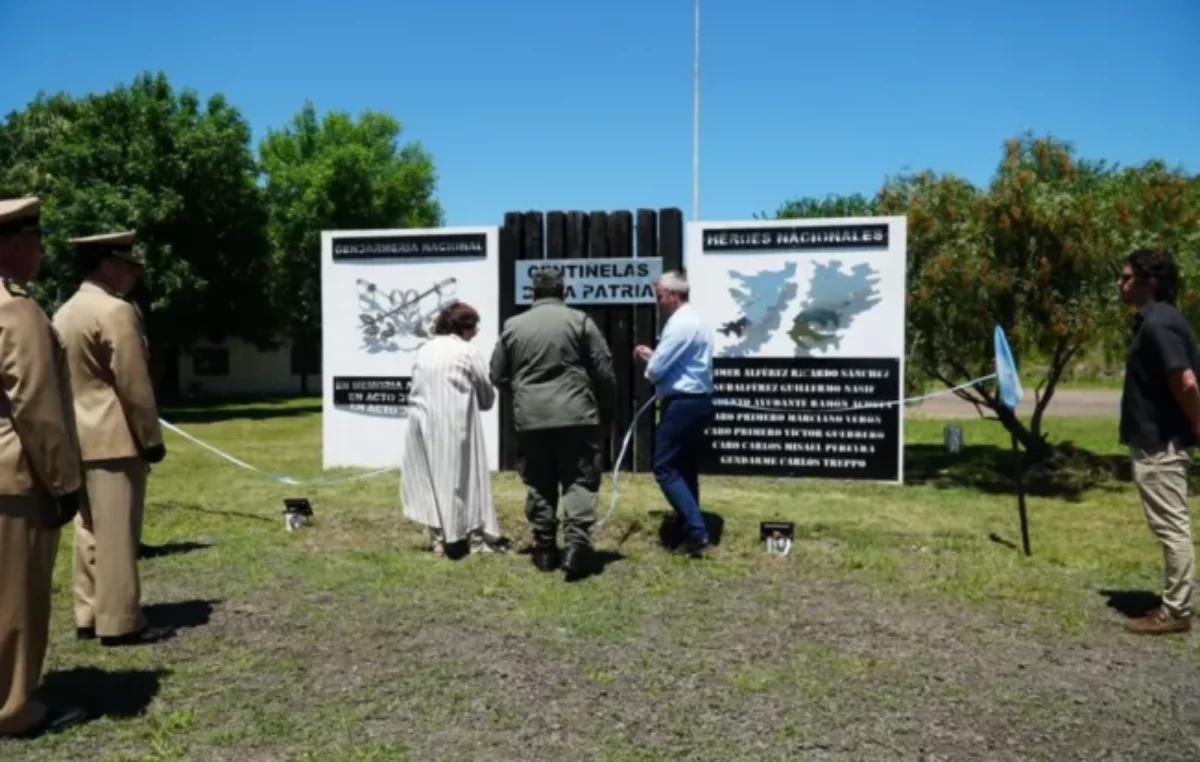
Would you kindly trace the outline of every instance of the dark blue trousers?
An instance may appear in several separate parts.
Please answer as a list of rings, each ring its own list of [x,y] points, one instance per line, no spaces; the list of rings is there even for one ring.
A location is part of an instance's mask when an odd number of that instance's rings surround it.
[[[698,468],[704,442],[704,430],[712,420],[714,411],[711,396],[677,396],[669,399],[655,433],[654,475],[665,497],[684,525],[687,539],[696,542],[707,542],[708,538],[699,505]]]

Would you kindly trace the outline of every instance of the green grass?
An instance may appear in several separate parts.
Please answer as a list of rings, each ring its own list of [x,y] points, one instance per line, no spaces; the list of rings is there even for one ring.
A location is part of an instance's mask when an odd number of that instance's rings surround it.
[[[944,421],[907,420],[908,486],[715,477],[702,480],[702,503],[724,519],[722,540],[707,562],[690,562],[665,553],[655,543],[665,503],[650,477],[623,475],[618,513],[597,533],[597,547],[620,555],[597,577],[569,586],[556,574],[539,574],[521,553],[448,561],[425,552],[421,533],[401,519],[395,475],[356,484],[298,490],[241,470],[168,433],[169,458],[151,474],[145,542],[154,545],[196,543],[205,547],[142,561],[144,599],[156,617],[182,617],[189,625],[168,645],[113,653],[74,641],[70,609],[70,538],[64,539],[56,573],[53,638],[47,665],[49,694],[105,708],[109,715],[63,736],[0,749],[3,760],[237,760],[594,759],[712,758],[801,759],[814,752],[869,759],[895,744],[934,749],[943,741],[903,728],[914,706],[991,739],[1028,733],[1047,750],[1138,742],[1125,725],[1141,711],[1132,696],[1093,700],[1092,728],[1054,737],[1078,711],[1073,695],[1097,692],[1113,675],[1096,676],[1078,654],[1127,648],[1101,590],[1158,590],[1162,560],[1129,485],[1107,469],[1120,461],[1113,420],[1053,419],[1052,436],[1095,452],[1093,472],[1062,484],[1043,478],[1029,502],[1033,558],[1022,556],[1006,437],[994,422],[963,421],[968,451],[953,459],[940,452]],[[306,478],[320,476],[320,402],[289,400],[166,412],[183,429],[270,472]],[[518,546],[526,540],[519,480],[507,472],[494,478],[501,525]],[[757,541],[758,521],[781,518],[796,521],[798,545],[789,559],[766,559]],[[1152,662],[1193,676],[1200,662],[1181,639],[1154,641],[1127,679]],[[1064,654],[1035,690],[1015,681],[1016,660],[1058,649]],[[300,492],[312,498],[317,522],[297,533],[283,531],[281,499]],[[985,652],[1001,666],[989,676],[971,662]],[[834,735],[859,739],[840,751],[829,734],[857,717]],[[968,741],[946,735],[947,754]]]

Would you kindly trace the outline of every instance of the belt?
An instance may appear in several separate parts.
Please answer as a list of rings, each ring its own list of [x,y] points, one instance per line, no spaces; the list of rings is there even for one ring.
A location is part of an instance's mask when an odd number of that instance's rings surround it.
[[[709,398],[713,396],[711,393],[705,392],[676,392],[660,398],[664,401],[670,401],[678,399],[692,399]]]
[[[1128,448],[1135,457],[1140,453],[1153,456],[1173,451],[1178,453],[1189,452],[1197,446],[1193,443],[1189,443],[1182,437],[1171,437],[1164,441],[1159,442],[1143,447],[1132,445]]]

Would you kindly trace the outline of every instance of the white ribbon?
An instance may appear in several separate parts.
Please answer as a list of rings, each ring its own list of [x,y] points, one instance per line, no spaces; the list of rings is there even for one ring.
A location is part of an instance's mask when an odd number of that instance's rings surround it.
[[[828,413],[843,413],[869,409],[887,408],[926,400],[935,397],[956,392],[995,378],[995,373],[973,379],[954,387],[918,396],[900,400],[834,409],[823,409],[813,412]],[[609,520],[615,511],[618,497],[618,480],[620,468],[625,458],[634,431],[641,416],[656,398],[653,394],[636,413],[624,437],[622,445],[613,468],[610,508],[607,513],[596,525],[601,526]],[[759,407],[739,404],[714,404],[715,409],[736,409],[777,413],[788,412],[788,409]]]
[[[277,483],[292,486],[331,486],[372,479],[391,472],[398,471],[398,467],[388,467],[346,477],[303,480],[264,471],[218,448],[207,443],[160,418],[159,423],[168,430],[180,436],[241,468],[261,475]],[[618,486],[620,468],[626,456],[639,420],[644,413],[657,398],[652,395],[637,411],[625,433],[619,453],[613,467],[610,508],[605,516],[596,525],[601,526],[609,520],[615,511],[619,493]],[[962,390],[996,378],[996,373],[976,378],[955,387],[907,399],[835,409],[823,409],[820,413],[840,413],[871,409],[886,408],[921,401]],[[715,404],[718,409],[738,409],[765,412],[787,412],[786,409],[760,407],[736,404]]]
[[[159,423],[165,428],[177,434],[237,466],[259,474],[278,483],[293,486],[327,486],[347,483],[369,479],[397,470],[397,467],[389,467],[351,476],[332,479],[325,478],[313,480],[300,480],[284,475],[271,474],[241,460],[205,442],[160,418]]]

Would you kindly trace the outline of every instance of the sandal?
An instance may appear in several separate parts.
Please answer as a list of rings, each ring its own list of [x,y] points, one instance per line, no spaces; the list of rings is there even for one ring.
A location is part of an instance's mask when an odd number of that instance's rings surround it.
[[[475,554],[505,553],[506,549],[504,541],[499,538],[494,540],[482,533],[473,533],[470,542],[470,553]]]

